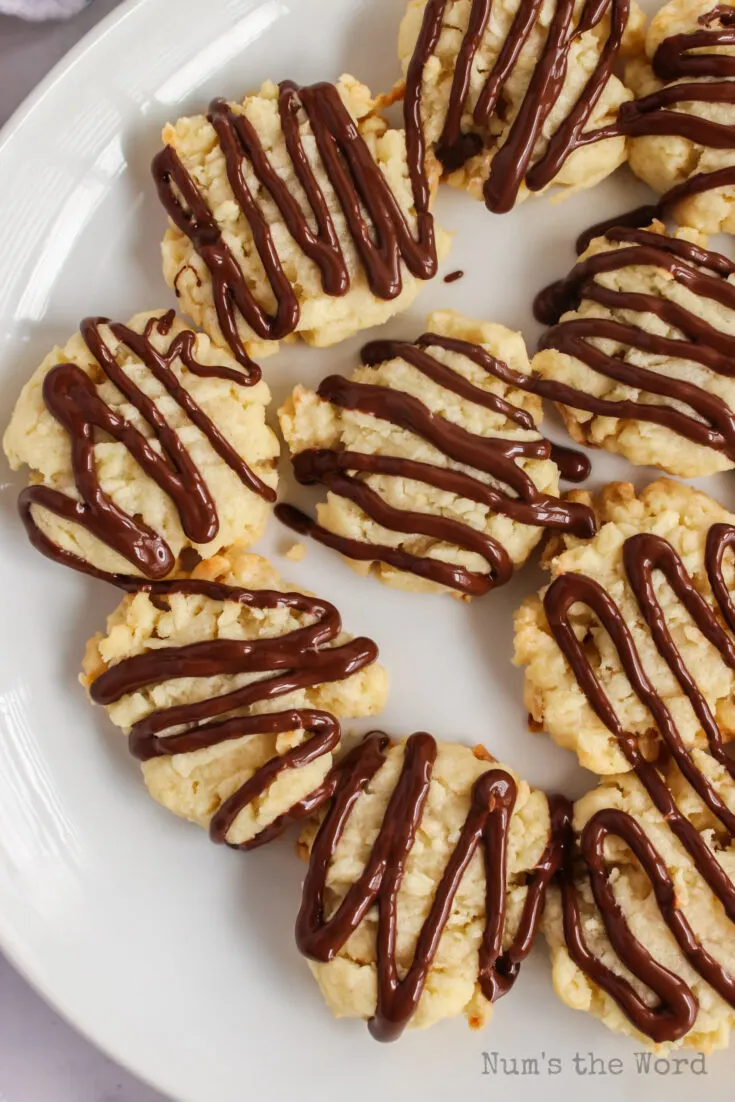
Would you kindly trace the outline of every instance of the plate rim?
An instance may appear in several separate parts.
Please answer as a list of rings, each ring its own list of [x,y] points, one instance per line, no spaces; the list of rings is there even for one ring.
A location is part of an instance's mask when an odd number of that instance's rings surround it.
[[[24,937],[0,908],[0,947],[11,965],[41,998],[85,1040],[144,1084],[176,1102],[202,1102],[202,1095],[176,1074],[176,1067],[144,1062],[141,1052],[129,1047],[124,1030],[117,1034],[115,1027],[91,1005],[75,1002],[73,989],[56,985],[52,975],[49,979],[36,946]],[[43,119],[53,93],[83,64],[95,64],[91,57],[102,43],[111,40],[128,20],[128,31],[145,23],[145,12],[156,7],[143,0],[119,0],[118,4],[83,35],[75,45],[64,54],[23,100],[0,130],[0,160],[12,161],[17,155],[13,145],[28,125],[34,126]],[[645,476],[646,483],[656,476],[649,469],[633,468],[628,464],[626,468],[628,478],[638,483]],[[339,0],[347,8],[362,0]],[[716,499],[721,496],[714,485],[709,491]],[[423,320],[426,315],[425,306],[421,305],[418,311]],[[506,1083],[513,1094],[516,1090],[511,1081]],[[299,8],[298,0],[294,1],[288,8]],[[498,320],[504,323],[508,320],[499,312]],[[524,341],[528,341],[527,331],[523,328]],[[366,589],[364,600],[369,604],[369,596]],[[523,592],[530,593],[535,590],[529,586]],[[559,1011],[566,1009],[559,1000]],[[218,0],[226,5],[229,0]],[[390,599],[390,590],[384,596]]]
[[[142,8],[148,0],[119,0],[118,4],[94,25],[72,46],[63,55],[21,101],[0,129],[0,156],[17,131],[27,120],[58,82],[103,38],[118,24],[125,20],[136,8]]]
[[[100,1039],[78,1015],[62,996],[48,987],[38,969],[20,943],[8,933],[7,925],[0,910],[0,951],[12,967],[51,1010],[55,1012],[87,1042],[142,1083],[169,1097],[169,1085],[136,1066],[110,1041]],[[104,38],[138,9],[147,4],[147,0],[123,0],[92,27],[61,57],[18,105],[0,129],[0,157],[16,135],[59,82]],[[187,1101],[181,1095],[181,1102]]]

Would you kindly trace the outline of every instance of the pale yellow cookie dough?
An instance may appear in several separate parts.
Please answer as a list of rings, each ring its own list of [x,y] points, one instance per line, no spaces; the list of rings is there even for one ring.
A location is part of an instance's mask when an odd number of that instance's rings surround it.
[[[491,767],[508,772],[517,783],[517,798],[509,830],[507,872],[508,899],[503,945],[507,949],[516,932],[526,895],[527,874],[537,866],[549,840],[549,813],[545,795],[532,789],[511,770],[461,745],[439,743],[427,799],[415,844],[408,855],[405,875],[399,892],[396,955],[399,976],[403,976],[412,962],[417,937],[429,911],[433,897],[469,810],[472,784]],[[478,983],[478,952],[485,925],[485,877],[482,852],[479,848],[474,854],[459,887],[421,998],[408,1027],[427,1027],[441,1020],[464,1014],[472,1028],[481,1028],[489,1021],[494,1006],[483,996]],[[387,752],[386,761],[356,801],[329,867],[325,897],[325,913],[328,919],[360,875],[367,862],[403,764],[404,746],[401,742]],[[368,1019],[375,1014],[377,991],[376,946],[377,912],[374,906],[333,960],[328,963],[308,962],[329,1008],[335,1016]],[[310,849],[318,826],[312,822],[301,837],[306,848]]]
[[[484,149],[447,177],[449,183],[481,199],[492,159],[505,140],[524,99],[542,51],[557,4],[545,3],[504,89],[502,111],[495,114],[488,129],[478,129],[471,116],[487,77],[497,60],[520,4],[518,0],[495,0],[485,33],[474,59],[462,122],[462,133],[481,133]],[[447,0],[438,44],[424,70],[422,86],[422,119],[428,147],[435,147],[443,131],[456,62],[473,5],[467,0]],[[596,66],[610,27],[607,16],[595,27],[574,38],[562,90],[543,127],[542,134],[534,150],[531,164],[538,162],[552,137],[577,101]],[[625,139],[617,136],[577,149],[567,159],[552,183],[570,192],[593,186],[612,172],[625,160]],[[615,122],[619,105],[632,97],[617,76],[610,76],[584,130],[596,129]],[[411,60],[423,19],[426,0],[410,0],[399,31],[399,56],[405,73]],[[633,2],[623,45],[625,53],[640,48],[644,18],[638,6]],[[528,197],[528,188],[521,186],[518,201]],[[578,18],[584,3],[578,1],[576,14]]]
[[[101,328],[104,340],[129,378],[154,402],[181,440],[212,495],[219,520],[218,534],[208,544],[194,545],[184,533],[175,503],[140,467],[125,445],[98,432],[94,449],[95,470],[102,489],[127,515],[140,518],[167,542],[175,557],[185,548],[195,546],[203,558],[236,541],[249,546],[263,533],[269,511],[269,503],[244,485],[182,409],[127,346],[121,344],[106,325]],[[22,390],[2,443],[13,470],[28,464],[31,483],[47,486],[78,502],[80,498],[73,480],[70,435],[48,410],[43,397],[44,376],[59,363],[73,362],[93,380],[97,394],[113,412],[129,421],[147,440],[156,440],[149,424],[104,373],[78,332],[61,348],[53,349]],[[249,387],[219,378],[197,376],[178,357],[172,364],[173,373],[219,431],[266,486],[276,488],[276,466],[279,450],[277,439],[265,421],[265,410],[271,396],[264,381]],[[35,505],[32,514],[43,533],[55,543],[101,571],[139,574],[137,567],[83,528]],[[203,334],[197,334],[193,356],[203,365],[216,365],[239,371],[238,364]],[[165,353],[177,335],[188,327],[178,318],[165,336],[155,328],[151,338],[155,348]],[[142,334],[149,319],[165,314],[163,310],[134,316],[128,327]]]
[[[567,430],[575,441],[623,455],[634,464],[654,466],[681,477],[691,478],[731,469],[735,464],[724,452],[694,442],[667,427],[646,421],[596,414],[566,405],[559,405]],[[735,312],[711,298],[700,297],[674,280],[665,269],[653,266],[629,265],[595,276],[595,283],[616,292],[648,294],[679,305],[723,334],[735,337]],[[549,347],[538,352],[532,359],[532,370],[545,379],[557,381],[598,399],[677,406],[673,400],[606,377],[575,357]],[[648,369],[666,378],[686,381],[721,399],[730,409],[735,410],[735,379],[681,356],[660,355],[638,349],[620,341],[595,337],[585,338],[593,347],[628,364]],[[601,305],[583,296],[578,307],[563,314],[560,322],[597,318],[611,320],[674,340],[683,338],[682,332],[652,314]],[[629,242],[613,242],[604,237],[595,238],[580,258],[580,262],[599,253],[633,247]],[[680,229],[670,236],[707,248],[707,238],[692,229]],[[647,229],[667,237],[665,226],[656,221]],[[725,281],[735,287],[735,275]]]
[[[686,851],[674,835],[636,776],[629,774],[605,778],[600,785],[577,802],[573,821],[579,832],[597,811],[610,807],[628,813],[643,830],[664,861],[675,886],[677,907],[683,912],[701,943],[731,974],[735,974],[735,939],[732,925],[717,898],[711,892]],[[633,934],[660,964],[684,980],[700,1004],[693,1026],[673,1047],[692,1047],[706,1053],[727,1046],[735,1019],[735,1009],[713,990],[683,956],[658,907],[650,881],[626,845],[618,838],[609,838],[605,850],[614,895]],[[550,890],[542,926],[551,950],[554,988],[565,1004],[600,1018],[607,1027],[651,1046],[651,1039],[639,1033],[614,1000],[591,980],[571,959],[564,940],[559,889]],[[655,1005],[656,996],[624,967],[610,943],[592,895],[589,879],[578,865],[577,891],[585,941],[589,950],[617,974],[626,978],[649,1005]],[[675,767],[669,768],[668,783],[676,795],[679,809],[697,828],[731,880],[735,882],[735,844],[721,845],[713,820]],[[735,784],[719,766],[717,789],[732,809],[735,804]],[[714,765],[713,759],[700,752],[698,765],[705,756]]]
[[[126,596],[107,621],[106,633],[99,633],[87,643],[81,680],[88,688],[100,674],[122,660],[150,651],[219,639],[245,640],[281,636],[313,622],[309,615],[289,608],[251,610],[239,603],[175,593],[165,598],[168,611],[144,592]],[[144,780],[154,798],[176,814],[206,828],[215,811],[264,764],[304,741],[305,731],[294,730],[276,735],[267,734],[247,736],[189,753],[151,759],[142,764]],[[254,715],[304,708],[325,710],[339,717],[369,716],[381,710],[387,695],[387,673],[375,662],[342,681],[321,684],[252,705],[243,714]],[[166,708],[220,696],[262,678],[263,674],[226,674],[203,678],[180,677],[127,694],[106,709],[112,722],[127,733],[138,720]],[[260,798],[247,805],[232,823],[226,839],[233,844],[245,843],[320,784],[332,764],[332,753],[325,753],[309,764],[280,773]],[[192,576],[247,588],[299,592],[298,587],[287,585],[264,558],[233,548],[195,568]],[[343,643],[352,637],[343,632],[328,646]]]
[[[392,300],[379,299],[372,293],[340,205],[320,160],[310,126],[301,112],[300,131],[310,165],[329,207],[350,274],[350,290],[340,298],[325,294],[317,266],[297,246],[272,198],[246,163],[243,171],[252,194],[267,221],[276,250],[298,299],[301,312],[295,334],[309,344],[322,347],[337,343],[365,328],[378,325],[408,307],[423,286],[401,262],[402,292]],[[162,131],[164,143],[173,147],[208,205],[256,300],[268,311],[274,310],[275,300],[253,241],[250,225],[234,197],[227,176],[225,160],[213,128],[204,114],[182,118]],[[415,214],[403,130],[392,129],[376,112],[377,105],[368,88],[349,75],[342,76],[336,87],[411,226],[415,224]],[[214,309],[211,274],[187,237],[171,224],[163,240],[163,269],[167,283],[177,291],[182,309],[219,344],[226,344]],[[278,112],[278,86],[270,81],[232,108],[245,115],[254,127],[269,158],[312,222],[313,216],[286,150]],[[257,360],[278,350],[278,342],[259,339],[237,311],[238,332],[250,356]],[[440,257],[447,253],[450,239],[437,226],[437,244]],[[437,167],[427,166],[434,186],[438,181]]]
[[[735,164],[735,138],[732,148],[719,149],[707,147],[675,135],[652,135],[632,138],[628,142],[628,158],[632,171],[661,195],[697,174],[712,172]],[[631,61],[626,68],[625,81],[637,98],[649,95],[666,86],[701,81],[704,86],[711,78],[686,77],[671,81],[662,81],[655,75],[651,63],[657,49],[664,40],[678,34],[688,34],[704,29],[698,20],[717,7],[735,7],[732,0],[717,5],[713,0],[673,0],[655,13],[646,30],[645,52]],[[735,232],[735,185],[710,190],[684,199],[670,207],[669,211],[676,221],[708,233]],[[685,101],[666,107],[667,111],[682,112],[731,127],[735,126],[735,103],[713,103]],[[735,56],[735,46],[708,47],[704,52]]]
[[[677,482],[660,478],[638,495],[629,483],[610,483],[593,503],[601,525],[598,534],[588,542],[561,535],[553,538],[546,563],[552,578],[573,571],[595,579],[614,597],[630,630],[648,676],[668,708],[687,748],[706,747],[706,737],[687,697],[656,649],[623,569],[622,552],[625,539],[639,532],[653,533],[668,540],[680,556],[698,591],[715,607],[704,563],[705,536],[713,523],[735,523],[735,517],[707,495]],[[524,601],[515,617],[515,664],[525,667],[524,701],[534,726],[549,733],[556,743],[575,752],[583,766],[598,774],[626,773],[630,767],[612,734],[593,711],[551,633],[542,604],[543,592]],[[735,734],[735,672],[726,665],[717,649],[706,640],[657,571],[654,584],[676,646],[712,710],[726,739]],[[650,714],[629,685],[613,642],[586,605],[574,605],[570,618],[578,638],[588,639],[594,671],[626,730],[638,736],[643,754],[653,759],[661,744]],[[728,587],[735,588],[735,569],[728,555],[723,566]]]
[[[280,427],[293,456],[309,448],[328,448],[407,458],[467,472],[480,481],[490,485],[490,475],[459,465],[421,437],[366,414],[337,407],[300,385],[279,412]],[[460,521],[494,538],[505,548],[516,566],[523,564],[540,539],[544,529],[522,524],[483,505],[410,479],[370,473],[364,480],[390,505],[403,510],[435,514]],[[461,397],[430,380],[403,359],[396,358],[374,367],[359,367],[349,378],[384,386],[416,396],[431,411],[477,435],[523,440],[540,439],[540,433],[522,428],[505,417]],[[354,503],[329,491],[326,501],[317,505],[318,524],[341,536],[402,549],[410,553],[459,565],[475,572],[488,573],[489,565],[480,554],[424,536],[388,530],[371,519]],[[477,344],[518,372],[528,373],[528,359],[522,336],[497,324],[470,320],[451,310],[439,310],[428,316],[427,331]],[[537,424],[543,419],[541,401],[531,393],[506,386],[465,356],[430,345],[429,353],[460,376],[529,412]],[[459,592],[381,562],[346,560],[362,576],[374,571],[381,582],[400,589],[425,592]],[[539,490],[552,494],[558,493],[559,473],[556,464],[548,459],[518,459]]]

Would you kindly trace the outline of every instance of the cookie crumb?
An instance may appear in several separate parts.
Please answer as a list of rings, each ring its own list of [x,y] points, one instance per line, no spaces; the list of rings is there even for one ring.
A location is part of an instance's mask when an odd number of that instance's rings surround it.
[[[299,562],[305,558],[306,554],[306,545],[303,543],[297,542],[290,547],[285,553],[285,558],[290,561]]]

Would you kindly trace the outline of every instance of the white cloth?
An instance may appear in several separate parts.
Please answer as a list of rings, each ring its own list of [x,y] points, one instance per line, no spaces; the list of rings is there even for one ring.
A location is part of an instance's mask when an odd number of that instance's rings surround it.
[[[0,0],[0,13],[37,21],[58,18],[66,18],[76,13],[86,6],[89,0]]]

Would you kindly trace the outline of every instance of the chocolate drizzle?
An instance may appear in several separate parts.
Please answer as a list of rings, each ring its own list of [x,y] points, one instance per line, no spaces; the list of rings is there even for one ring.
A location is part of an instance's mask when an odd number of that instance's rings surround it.
[[[356,802],[383,763],[388,740],[378,733],[371,735],[334,768],[330,784],[333,800],[314,841],[296,928],[296,941],[302,953],[322,963],[333,960],[373,906],[378,908],[376,955],[378,990],[376,1013],[368,1025],[373,1036],[380,1041],[396,1040],[416,1010],[463,876],[478,847],[482,845],[486,884],[485,927],[479,950],[478,982],[484,996],[493,1002],[510,990],[533,943],[548,885],[561,863],[560,811],[564,810],[557,800],[550,806],[552,825],[548,846],[530,878],[517,932],[509,948],[503,950],[507,897],[507,853],[508,833],[517,793],[514,779],[502,769],[490,768],[473,785],[469,812],[433,897],[430,909],[418,937],[412,963],[403,978],[399,978],[396,956],[399,893],[428,796],[437,749],[435,739],[426,733],[413,734],[406,742],[402,768],[364,870],[331,916],[326,916],[324,898],[330,864]]]
[[[579,262],[567,278],[541,292],[534,303],[537,319],[551,326],[539,344],[580,360],[600,375],[669,401],[659,402],[604,399],[559,382],[534,376],[537,393],[558,403],[602,416],[637,419],[661,425],[699,445],[720,451],[735,463],[735,415],[725,401],[694,383],[627,362],[619,355],[608,355],[591,342],[606,339],[651,355],[692,361],[725,378],[734,375],[735,338],[714,328],[694,312],[677,303],[656,294],[611,289],[596,281],[597,276],[636,266],[649,266],[666,273],[675,283],[701,298],[735,311],[735,285],[727,281],[735,272],[735,265],[728,258],[687,241],[636,228],[617,225],[606,230],[607,241],[627,247],[600,252]],[[631,322],[592,316],[559,320],[566,311],[575,310],[583,299],[613,310],[652,315],[682,334],[674,338],[654,334]]]
[[[198,363],[194,355],[196,335],[188,329],[177,334],[164,354],[156,349],[152,339],[155,332],[168,335],[175,319],[174,311],[149,319],[143,334],[104,318],[87,318],[80,325],[83,339],[105,375],[152,429],[161,450],[157,450],[131,422],[105,404],[90,376],[74,363],[66,362],[53,367],[43,379],[43,397],[48,410],[70,435],[73,476],[79,500],[45,485],[30,485],[19,495],[19,511],[32,544],[46,556],[71,568],[131,589],[130,578],[98,570],[81,557],[61,547],[44,534],[32,515],[34,505],[81,526],[123,557],[147,578],[160,579],[173,569],[176,561],[165,539],[141,519],[125,513],[102,489],[95,467],[95,430],[124,445],[145,473],[167,494],[178,510],[184,532],[193,543],[207,543],[216,536],[219,524],[215,504],[207,485],[176,432],[169,425],[157,405],[118,364],[100,330],[104,325],[151,373],[247,489],[271,502],[275,500],[275,491],[260,480],[181,383],[171,365],[179,358],[194,375],[226,379],[239,384],[243,382],[241,371]]]
[[[209,118],[221,147],[233,196],[250,228],[253,241],[277,307],[271,314],[258,302],[201,191],[171,145],[156,155],[152,168],[160,199],[177,228],[187,236],[209,271],[220,330],[253,383],[260,377],[260,369],[250,360],[237,327],[240,316],[261,340],[279,340],[296,330],[301,310],[296,292],[282,264],[269,225],[246,179],[246,166],[274,202],[297,247],[318,267],[325,295],[342,296],[350,289],[350,274],[329,204],[307,155],[299,127],[306,117],[315,140],[321,166],[335,195],[370,288],[378,298],[390,300],[402,293],[402,263],[414,277],[427,281],[437,273],[437,259],[433,218],[429,210],[430,194],[420,137],[407,131],[407,158],[416,215],[416,237],[398,202],[334,85],[325,82],[303,87],[288,81],[279,84],[278,111],[287,152],[308,204],[308,213],[280,176],[247,115],[216,99],[210,106]]]
[[[659,90],[621,106],[617,122],[599,133],[603,138],[621,134],[632,138],[650,136],[677,136],[703,147],[735,151],[735,125],[716,122],[686,111],[671,110],[679,105],[703,103],[735,105],[735,55],[705,51],[735,46],[735,8],[719,4],[698,19],[699,28],[693,32],[674,34],[662,41],[652,59],[652,71],[665,85]],[[583,252],[593,238],[613,225],[647,225],[655,218],[663,219],[678,203],[711,190],[735,186],[735,163],[710,171],[697,172],[670,189],[653,205],[644,206],[594,227],[584,233],[578,243],[578,252]]]
[[[735,46],[735,8],[719,4],[698,19],[699,29],[692,32],[674,34],[661,41],[652,59],[652,68],[656,77],[665,83],[659,90],[621,106],[616,129],[629,137],[646,136],[677,136],[707,148],[735,150],[735,126],[703,118],[699,115],[671,109],[683,104],[699,103],[735,105],[735,55],[721,52],[707,52]],[[730,186],[735,183],[735,165],[708,172],[698,173],[669,191],[659,203],[659,209],[663,211],[685,198],[717,187]]]
[[[587,0],[575,22],[576,0],[557,0],[552,21],[523,99],[503,141],[492,160],[484,191],[486,206],[498,214],[512,209],[523,182],[530,191],[540,191],[552,182],[575,149],[617,134],[615,127],[584,131],[613,71],[629,16],[629,0]],[[505,88],[513,79],[519,58],[541,15],[542,0],[520,0],[511,28],[474,106],[469,105],[471,73],[491,17],[493,0],[471,0],[468,25],[458,52],[443,131],[437,145],[437,154],[447,172],[454,171],[483,148],[482,132],[487,132],[494,117],[502,117]],[[566,78],[571,47],[579,37],[597,26],[607,17],[611,23],[595,67],[579,95],[546,144],[543,154],[536,156],[537,145],[543,138],[544,128],[557,103]],[[413,102],[424,69],[436,47],[442,28],[448,0],[427,0],[422,27],[407,74],[406,97]],[[478,132],[463,132],[462,117],[469,113]],[[411,119],[418,113],[421,128],[420,111],[411,110]]]
[[[390,387],[356,382],[335,375],[324,379],[318,390],[319,397],[339,407],[366,413],[421,437],[455,463],[470,467],[493,478],[490,484],[464,471],[404,458],[344,450],[308,449],[293,458],[295,476],[301,484],[319,483],[331,492],[352,501],[379,525],[392,531],[425,536],[482,555],[490,569],[485,574],[428,556],[415,555],[403,549],[340,536],[324,528],[291,505],[278,505],[275,513],[283,523],[355,560],[382,562],[469,595],[481,595],[511,578],[514,564],[504,547],[494,538],[462,522],[436,514],[404,510],[389,505],[360,475],[379,474],[410,479],[479,503],[522,524],[568,530],[582,537],[594,534],[594,517],[588,507],[541,493],[516,460],[520,458],[550,458],[553,446],[545,439],[521,440],[476,435],[429,410],[418,398]],[[379,339],[363,347],[362,362],[372,366],[398,356],[435,383],[470,402],[504,416],[525,430],[536,430],[530,414],[501,397],[479,387],[432,356],[427,348],[435,347],[466,356],[489,375],[511,386],[536,390],[536,380],[513,370],[476,344],[428,333],[414,344]],[[584,478],[589,471],[585,458],[561,448],[557,451],[568,475]]]
[[[96,704],[110,705],[126,695],[179,678],[200,678],[268,673],[272,675],[220,695],[155,711],[133,725],[129,738],[130,752],[142,762],[165,756],[187,754],[246,736],[304,730],[310,738],[266,763],[218,808],[210,823],[210,838],[223,844],[235,819],[248,804],[258,799],[283,771],[303,767],[335,749],[340,741],[340,724],[329,712],[311,709],[293,709],[256,715],[238,714],[254,705],[323,683],[341,681],[374,662],[379,654],[375,644],[363,636],[332,646],[342,629],[339,614],[331,603],[304,594],[265,590],[251,590],[203,580],[190,579],[150,583],[145,589],[158,602],[174,594],[195,595],[216,601],[231,601],[258,610],[287,608],[314,618],[314,623],[279,636],[251,640],[215,639],[172,647],[161,647],[127,658],[112,666],[92,682],[89,695]],[[329,795],[329,786],[324,784],[248,841],[232,848],[252,849],[274,839],[291,823],[310,815]]]
[[[652,59],[653,72],[657,78],[668,83],[653,93],[622,105],[615,129],[631,137],[652,135],[679,136],[697,144],[720,149],[735,148],[735,131],[732,126],[719,123],[694,115],[669,109],[683,103],[723,103],[735,105],[735,84],[726,78],[735,76],[735,58],[732,54],[700,52],[708,48],[717,49],[735,45],[735,16],[731,7],[717,7],[699,20],[701,28],[693,32],[674,34],[662,40]]]
[[[650,1008],[628,981],[603,964],[586,946],[576,893],[570,807],[566,813],[567,853],[561,881],[565,940],[573,961],[616,1001],[637,1028],[658,1043],[678,1040],[692,1028],[698,1009],[697,999],[685,981],[658,963],[632,933],[615,898],[605,860],[604,847],[607,837],[619,837],[631,850],[651,883],[662,917],[692,968],[729,1004],[735,1007],[735,979],[702,945],[678,904],[674,885],[664,861],[634,818],[616,809],[602,809],[591,818],[580,835],[581,856],[610,941],[623,964],[658,997],[658,1003]],[[636,737],[623,727],[568,617],[573,605],[584,604],[595,614],[612,641],[625,674],[637,697],[650,713],[665,746],[684,778],[719,822],[729,841],[735,836],[735,813],[697,765],[683,742],[671,712],[646,673],[631,634],[615,601],[593,578],[571,573],[555,578],[544,596],[544,607],[550,628],[592,709],[610,731],[654,804],[729,918],[735,923],[735,885],[694,825],[682,814],[661,772],[642,756]],[[705,599],[700,595],[675,549],[659,535],[639,534],[627,539],[622,550],[626,575],[657,650],[691,704],[708,742],[710,756],[735,780],[735,761],[727,755],[715,716],[684,663],[668,627],[654,587],[653,576],[659,570],[698,628],[730,668],[735,670],[735,642]],[[723,557],[735,548],[735,526],[715,523],[707,533],[705,564],[718,609],[730,632],[735,632],[735,605],[724,581]]]

